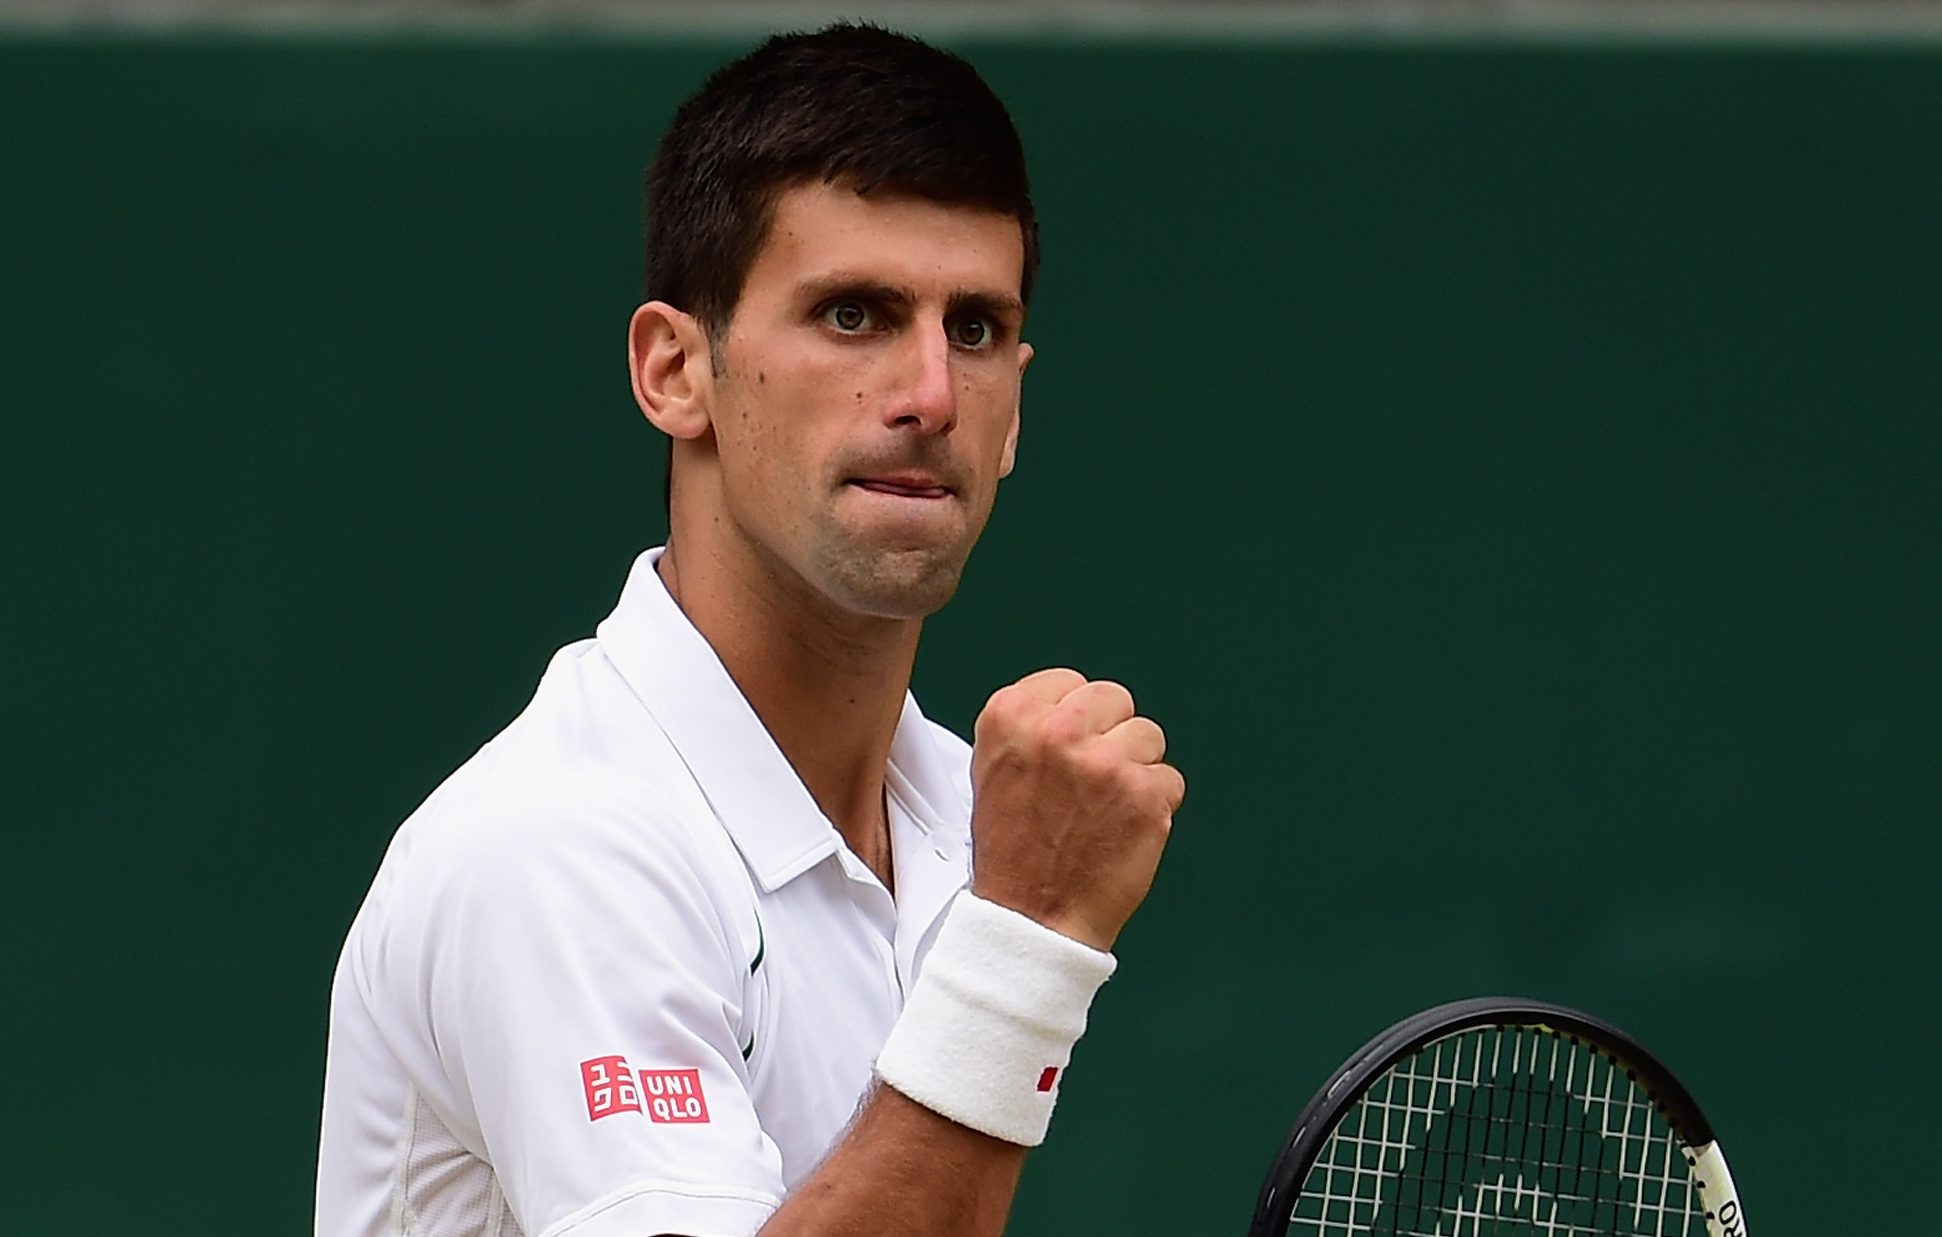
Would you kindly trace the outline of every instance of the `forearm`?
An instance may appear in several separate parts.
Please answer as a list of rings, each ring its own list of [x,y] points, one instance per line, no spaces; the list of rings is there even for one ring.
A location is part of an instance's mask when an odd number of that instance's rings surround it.
[[[1109,950],[1125,920],[1145,896],[1185,788],[1179,773],[1163,762],[1165,739],[1158,726],[1134,713],[1130,695],[1116,684],[1087,682],[1074,671],[1049,669],[996,694],[979,718],[974,764],[974,863],[981,881],[954,904],[938,932],[917,983],[876,1064],[879,1080],[846,1135],[760,1230],[761,1237],[999,1237],[1018,1185],[1026,1148],[1044,1138],[1058,1086],[1094,994],[1114,968]]]
[[[846,1134],[815,1171],[791,1195],[760,1231],[761,1237],[837,1237],[920,1233],[935,1237],[994,1237],[1001,1233],[1018,1184],[1026,1149],[958,1124],[914,1102],[887,1085],[878,1082]]]

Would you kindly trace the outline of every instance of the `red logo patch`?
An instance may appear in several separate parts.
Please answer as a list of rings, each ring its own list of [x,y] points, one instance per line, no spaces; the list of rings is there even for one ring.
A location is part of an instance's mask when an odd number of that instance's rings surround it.
[[[641,1113],[640,1094],[634,1077],[622,1056],[605,1056],[582,1061],[580,1067],[590,1121],[623,1112]]]
[[[645,1096],[648,1114],[651,1120],[658,1123],[706,1123],[710,1120],[698,1069],[677,1069],[665,1070],[641,1069],[638,1074],[640,1090]]]
[[[1048,1066],[1042,1072],[1037,1082],[1036,1090],[1041,1093],[1051,1092],[1056,1084],[1057,1076],[1059,1071],[1057,1067]]]

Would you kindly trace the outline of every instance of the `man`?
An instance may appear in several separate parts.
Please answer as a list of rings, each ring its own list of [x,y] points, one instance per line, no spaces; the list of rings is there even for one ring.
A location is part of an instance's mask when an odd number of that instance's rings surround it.
[[[1117,933],[1148,888],[1185,785],[1125,689],[1062,669],[1037,672],[994,695],[977,720],[974,750],[925,719],[907,692],[922,620],[949,599],[1017,448],[1020,382],[1032,350],[1019,339],[1038,250],[1021,149],[1005,109],[963,61],[888,31],[845,26],[772,41],[716,74],[678,113],[650,169],[649,301],[631,319],[628,356],[638,405],[671,442],[668,546],[643,554],[598,637],[561,650],[524,714],[445,783],[399,831],[349,936],[334,987],[318,1191],[319,1234],[635,1234],[999,1233],[1028,1147],[1038,1142]]]

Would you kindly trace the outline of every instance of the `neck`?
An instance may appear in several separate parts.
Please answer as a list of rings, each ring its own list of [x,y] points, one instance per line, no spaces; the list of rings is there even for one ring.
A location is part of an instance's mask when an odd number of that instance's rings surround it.
[[[921,619],[881,619],[842,612],[806,586],[794,587],[721,554],[678,544],[672,536],[657,569],[675,602],[708,642],[812,797],[853,850],[890,887],[890,857],[884,801],[885,770],[912,671]]]

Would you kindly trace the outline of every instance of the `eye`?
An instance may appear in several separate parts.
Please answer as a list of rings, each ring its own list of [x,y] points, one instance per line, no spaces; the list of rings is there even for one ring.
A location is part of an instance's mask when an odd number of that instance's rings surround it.
[[[954,343],[970,349],[983,349],[989,347],[995,339],[996,331],[990,320],[976,315],[959,319],[951,325],[951,335]]]
[[[821,318],[841,333],[854,334],[870,329],[874,323],[874,316],[869,308],[861,302],[850,300],[832,302],[822,310]]]

